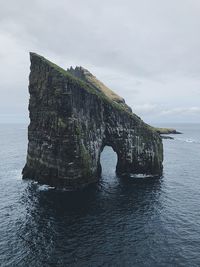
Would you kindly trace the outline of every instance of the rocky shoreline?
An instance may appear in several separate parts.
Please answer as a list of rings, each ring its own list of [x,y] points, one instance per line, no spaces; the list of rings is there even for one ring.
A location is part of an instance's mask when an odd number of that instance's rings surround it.
[[[167,136],[172,134],[174,134],[172,135],[177,134],[182,134],[182,133],[173,128],[155,128],[156,132],[159,133],[162,139],[167,139],[174,140],[174,137],[170,136]]]

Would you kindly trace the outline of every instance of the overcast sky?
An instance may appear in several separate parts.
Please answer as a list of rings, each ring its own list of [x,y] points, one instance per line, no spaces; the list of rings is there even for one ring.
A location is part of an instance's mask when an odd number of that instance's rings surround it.
[[[159,122],[200,122],[200,0],[194,0],[57,0],[0,0],[0,122],[28,122],[28,99],[29,51],[37,52],[65,68],[72,66],[80,65],[88,69],[98,78],[124,98],[136,114],[142,117],[146,122],[155,124]]]

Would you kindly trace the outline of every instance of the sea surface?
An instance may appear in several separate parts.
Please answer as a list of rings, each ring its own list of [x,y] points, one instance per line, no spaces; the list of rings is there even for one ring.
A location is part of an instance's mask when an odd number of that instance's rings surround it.
[[[200,266],[200,125],[190,124],[164,125],[174,127],[183,134],[174,136],[175,140],[163,140],[164,146],[164,173],[162,178],[120,178],[115,175],[116,155],[111,148],[106,147],[102,153],[101,160],[103,171],[99,184],[78,192],[70,192],[53,188],[46,185],[40,185],[32,181],[21,181],[21,171],[25,163],[27,144],[27,126],[22,124],[5,125],[1,124],[0,129],[0,266],[21,266],[25,267],[50,266],[79,266],[83,267],[110,266],[150,266],[154,267],[169,266],[183,266],[187,267]]]

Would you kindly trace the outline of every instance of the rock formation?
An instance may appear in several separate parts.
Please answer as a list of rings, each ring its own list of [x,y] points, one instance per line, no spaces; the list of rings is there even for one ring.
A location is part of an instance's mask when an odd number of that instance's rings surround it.
[[[156,131],[160,134],[182,134],[182,133],[173,128],[155,128]]]
[[[118,159],[116,169],[117,174],[135,174],[158,175],[162,175],[163,148],[161,139],[158,133],[151,127],[146,124],[137,116],[136,116],[126,104],[124,100],[99,81],[90,73],[86,70],[80,67],[74,69],[64,70],[41,56],[31,52],[31,70],[29,80],[29,87],[30,99],[29,104],[30,120],[30,124],[28,128],[28,144],[27,161],[23,171],[23,178],[30,178],[46,184],[70,187],[74,189],[97,181],[101,172],[100,155],[105,146],[111,146],[117,154]]]

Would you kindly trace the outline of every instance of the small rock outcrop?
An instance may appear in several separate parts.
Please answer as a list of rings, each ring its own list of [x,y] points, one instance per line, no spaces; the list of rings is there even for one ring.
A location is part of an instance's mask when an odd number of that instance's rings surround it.
[[[182,133],[173,128],[155,128],[155,129],[158,133],[162,135],[163,134],[182,134]]]
[[[116,169],[117,174],[135,174],[162,175],[163,148],[162,141],[159,135],[153,128],[146,124],[137,116],[136,116],[126,104],[124,100],[107,87],[86,70],[80,67],[74,69],[64,70],[41,56],[31,52],[31,70],[29,80],[29,87],[30,99],[29,104],[30,120],[30,124],[28,128],[28,144],[27,161],[22,173],[24,178],[28,178],[52,185],[65,186],[74,189],[97,181],[101,172],[100,155],[105,146],[111,146],[117,154],[118,159]]]

